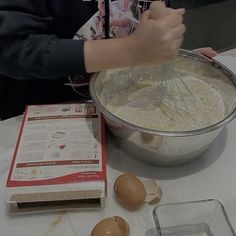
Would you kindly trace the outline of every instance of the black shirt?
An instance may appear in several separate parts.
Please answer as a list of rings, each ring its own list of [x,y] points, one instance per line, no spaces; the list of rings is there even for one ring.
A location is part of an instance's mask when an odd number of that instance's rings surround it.
[[[0,118],[4,119],[23,113],[26,104],[32,104],[62,102],[67,100],[79,98],[72,90],[63,84],[67,82],[67,77],[85,73],[83,49],[83,41],[76,40],[72,40],[77,30],[85,24],[97,10],[97,1],[93,0],[89,1],[75,0],[1,0],[0,3],[0,101]]]

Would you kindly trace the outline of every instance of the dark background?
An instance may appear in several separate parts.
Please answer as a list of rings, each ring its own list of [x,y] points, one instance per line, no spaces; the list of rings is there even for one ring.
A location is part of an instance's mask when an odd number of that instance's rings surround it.
[[[219,52],[236,47],[236,0],[169,0],[168,3],[170,7],[177,8],[182,7],[186,8],[186,13],[184,18],[184,22],[187,28],[182,48],[187,49],[191,49],[208,46],[212,47]]]

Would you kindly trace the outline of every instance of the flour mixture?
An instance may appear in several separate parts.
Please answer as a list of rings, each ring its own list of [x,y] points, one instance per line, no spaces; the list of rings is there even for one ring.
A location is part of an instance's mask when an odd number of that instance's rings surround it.
[[[129,88],[111,99],[106,106],[108,110],[118,117],[135,125],[156,130],[167,131],[188,131],[206,127],[214,124],[225,118],[225,107],[223,99],[218,91],[214,87],[199,79],[190,76],[186,76],[181,78],[191,92],[191,96],[186,95],[186,89],[180,89],[180,84],[178,85],[175,81],[175,86],[164,86],[157,81],[150,83],[150,81],[144,82],[135,86],[129,86]]]

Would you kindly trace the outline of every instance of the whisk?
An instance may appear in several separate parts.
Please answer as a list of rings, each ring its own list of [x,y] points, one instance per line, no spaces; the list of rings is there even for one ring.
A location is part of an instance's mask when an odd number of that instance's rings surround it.
[[[160,100],[159,102],[161,107],[163,111],[169,119],[174,119],[174,116],[179,115],[183,116],[187,116],[195,122],[197,121],[190,115],[190,109],[192,110],[193,106],[196,101],[196,99],[190,88],[188,87],[183,78],[181,73],[175,70],[173,62],[162,65],[161,68],[161,77],[159,83],[158,96]],[[159,19],[166,14],[166,8],[163,2],[159,1],[153,1],[150,6],[151,14],[150,19]],[[191,104],[191,108],[190,105],[188,105]]]

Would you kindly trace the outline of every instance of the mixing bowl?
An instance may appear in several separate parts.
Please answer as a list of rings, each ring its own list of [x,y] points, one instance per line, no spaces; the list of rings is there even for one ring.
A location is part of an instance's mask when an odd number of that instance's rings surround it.
[[[124,92],[129,90],[143,82],[143,78],[149,78],[149,82],[156,83],[157,77],[166,76],[163,72],[163,65],[156,65],[133,67],[103,71],[94,75],[91,80],[90,85],[90,92],[93,100],[98,109],[103,113],[107,126],[120,147],[134,157],[146,163],[165,166],[184,164],[200,156],[203,152],[207,150],[226,124],[234,119],[236,112],[236,76],[228,69],[223,65],[214,60],[209,59],[192,51],[184,50],[180,50],[178,55],[174,61],[170,65],[169,69],[173,68],[182,75],[190,75],[197,79],[202,81],[216,90],[221,97],[221,101],[224,106],[224,116],[219,120],[204,127],[183,130],[171,130],[155,129],[137,124],[120,117],[109,108],[109,104],[116,98],[116,103],[127,101],[127,93]],[[141,111],[143,105],[144,109],[151,104],[144,96],[136,101],[135,106],[140,106]],[[127,114],[130,112],[128,108]]]

